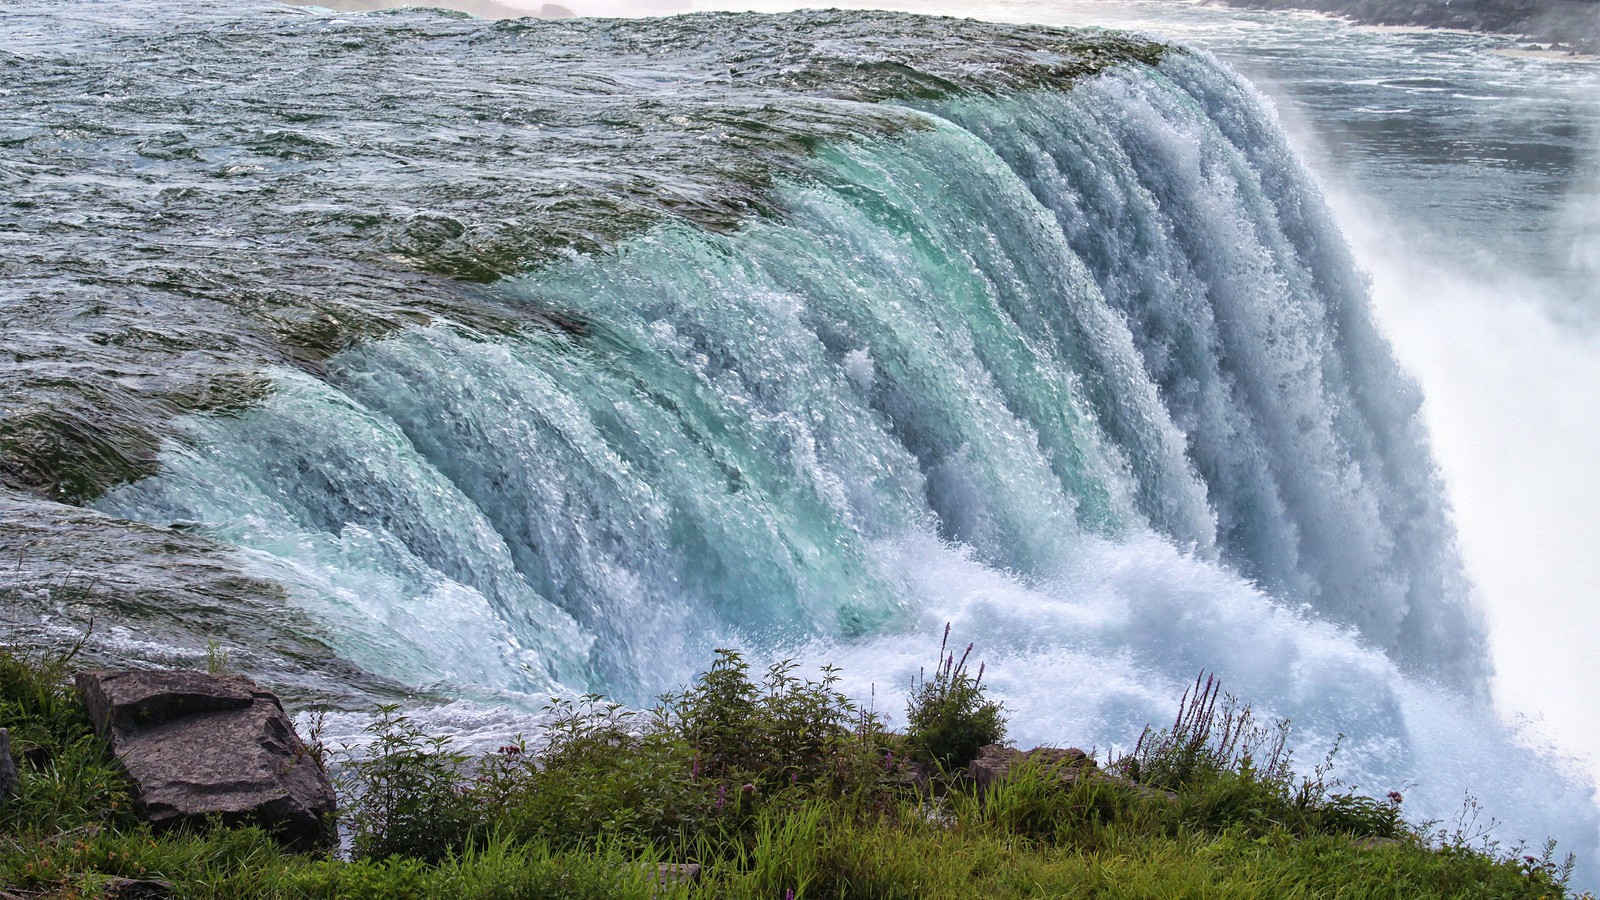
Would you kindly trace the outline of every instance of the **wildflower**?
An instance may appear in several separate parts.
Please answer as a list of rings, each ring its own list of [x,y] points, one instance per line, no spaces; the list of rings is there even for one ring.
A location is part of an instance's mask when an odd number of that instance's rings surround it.
[[[500,747],[497,752],[502,755],[510,756],[519,755],[524,751],[521,746],[513,744],[509,744]]]
[[[756,786],[752,783],[747,783],[742,786],[741,791],[747,795],[754,795],[757,790]]]
[[[1403,800],[1403,795],[1397,791],[1390,791],[1387,795],[1388,801],[1392,804],[1397,806],[1401,804]]]
[[[726,798],[726,785],[719,785],[717,797],[714,804],[714,809],[721,810],[725,806]]]

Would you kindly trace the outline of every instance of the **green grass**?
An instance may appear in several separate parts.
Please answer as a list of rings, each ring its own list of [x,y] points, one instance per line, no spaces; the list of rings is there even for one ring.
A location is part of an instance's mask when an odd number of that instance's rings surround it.
[[[287,852],[259,829],[215,827],[200,833],[152,833],[131,815],[126,787],[65,681],[70,659],[24,659],[0,651],[0,722],[11,729],[22,781],[20,794],[0,808],[0,887],[28,897],[96,897],[116,877],[161,878],[185,898],[786,898],[1210,898],[1531,898],[1564,896],[1562,870],[1548,851],[1536,858],[1405,824],[1397,801],[1338,795],[1316,778],[1296,782],[1285,765],[1255,759],[1284,759],[1270,728],[1265,742],[1229,741],[1246,706],[1186,701],[1176,724],[1109,769],[1167,773],[1140,783],[1110,776],[1062,780],[1059,770],[1027,764],[980,796],[955,775],[922,792],[909,785],[899,762],[919,738],[890,734],[834,691],[831,671],[810,682],[783,664],[752,681],[742,660],[729,652],[695,684],[650,713],[629,711],[594,699],[558,706],[540,763],[518,745],[478,760],[453,754],[393,708],[374,719],[375,752],[347,768],[343,812],[354,858]],[[658,886],[656,868],[664,862],[701,862],[705,875],[693,884]],[[984,709],[979,690],[965,708]]]

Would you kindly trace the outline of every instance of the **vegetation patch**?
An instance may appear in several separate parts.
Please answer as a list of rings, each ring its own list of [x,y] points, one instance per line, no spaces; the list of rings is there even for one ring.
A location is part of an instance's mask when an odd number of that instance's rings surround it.
[[[556,703],[544,733],[482,756],[462,755],[394,707],[382,708],[370,727],[374,744],[343,767],[343,854],[289,852],[257,828],[221,826],[155,835],[132,813],[128,788],[66,681],[72,654],[27,658],[0,651],[0,721],[9,731],[20,783],[0,809],[0,888],[22,897],[107,897],[123,879],[157,879],[180,897],[935,898],[1059,896],[1121,898],[1184,896],[1242,898],[1365,896],[1525,898],[1564,896],[1571,867],[1548,846],[1537,854],[1402,817],[1398,793],[1379,799],[1339,793],[1325,763],[1306,778],[1291,771],[1286,723],[1256,724],[1249,706],[1221,694],[1217,680],[1202,678],[1184,699],[1172,727],[1147,731],[1134,752],[1096,765],[1056,766],[1033,754],[979,791],[959,766],[969,737],[1003,728],[1001,712],[960,657],[942,648],[940,662],[912,696],[907,733],[894,733],[839,692],[832,668],[809,680],[784,662],[755,677],[738,653],[725,650],[697,681],[648,712],[626,709],[593,696]],[[915,759],[945,762],[939,773]]]

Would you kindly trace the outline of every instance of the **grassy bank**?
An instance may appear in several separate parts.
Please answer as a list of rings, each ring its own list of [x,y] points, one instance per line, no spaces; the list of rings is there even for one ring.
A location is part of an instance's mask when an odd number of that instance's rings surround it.
[[[1325,774],[1297,778],[1289,768],[1287,725],[1254,723],[1248,707],[1228,702],[1212,683],[1198,682],[1172,727],[1148,732],[1134,753],[1102,764],[1025,762],[982,792],[961,772],[978,748],[1004,732],[1003,716],[962,662],[948,655],[916,693],[907,734],[892,734],[834,690],[831,672],[811,681],[782,665],[755,679],[736,654],[725,654],[696,683],[650,712],[632,712],[591,698],[558,706],[536,754],[520,743],[478,759],[455,754],[392,707],[376,716],[372,751],[342,767],[342,825],[353,847],[346,857],[288,853],[255,827],[153,835],[133,814],[128,790],[66,681],[70,661],[0,655],[0,725],[10,728],[21,788],[0,810],[0,888],[23,897],[95,897],[118,878],[162,879],[181,897],[873,898],[1062,897],[1372,898],[1565,896],[1562,866],[1546,851],[1500,848],[1403,819],[1401,798],[1343,795]],[[690,882],[660,884],[658,865],[698,862],[702,874]]]

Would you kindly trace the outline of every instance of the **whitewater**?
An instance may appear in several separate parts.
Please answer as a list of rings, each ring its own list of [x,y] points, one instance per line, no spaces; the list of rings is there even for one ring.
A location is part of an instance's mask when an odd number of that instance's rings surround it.
[[[6,619],[19,639],[64,641],[87,615],[110,616],[90,653],[191,664],[211,637],[269,682],[353,712],[333,722],[353,733],[377,697],[412,696],[425,722],[481,744],[530,725],[548,696],[592,691],[639,705],[692,679],[719,647],[842,667],[847,690],[893,720],[946,625],[981,658],[1018,742],[1126,748],[1204,669],[1265,715],[1290,718],[1304,767],[1338,744],[1337,775],[1368,793],[1402,790],[1412,816],[1451,819],[1471,792],[1507,843],[1556,836],[1592,879],[1600,835],[1593,785],[1578,764],[1529,743],[1492,702],[1490,634],[1465,569],[1418,389],[1375,318],[1372,286],[1318,180],[1294,151],[1270,102],[1215,56],[1142,38],[866,12],[711,15],[648,21],[487,23],[422,11],[361,16],[263,6],[248,14],[196,8],[141,22],[135,6],[73,17],[39,6],[5,49],[12,72],[34,64],[32,88],[4,94],[21,214],[44,249],[11,254],[13,274],[35,280],[5,293],[8,350],[32,367],[7,387],[9,434],[90,434],[104,457],[60,460],[14,438],[4,508],[20,586]],[[241,42],[278,57],[271,86],[239,78]],[[135,265],[105,234],[121,229],[155,233],[152,258]],[[169,128],[124,129],[117,116],[155,96]],[[65,70],[113,45],[93,96]],[[77,120],[27,134],[17,122],[41,109]],[[74,595],[59,575],[63,564],[103,581]],[[23,38],[65,30],[46,61]],[[180,29],[197,64],[164,47]]]

